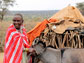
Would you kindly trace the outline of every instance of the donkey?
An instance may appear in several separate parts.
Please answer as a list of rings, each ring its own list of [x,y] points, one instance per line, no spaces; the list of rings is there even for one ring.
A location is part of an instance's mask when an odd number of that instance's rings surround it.
[[[35,45],[33,47],[35,50],[37,55],[34,57],[38,59],[38,60],[39,61],[35,62],[37,60],[35,59],[34,63],[40,63],[38,62],[41,61],[41,63],[61,63],[61,54],[59,49],[49,48],[51,47],[46,47],[45,43],[44,43],[41,41],[40,41]]]
[[[34,60],[34,63],[39,63],[41,61],[41,63],[84,63],[84,49],[63,48],[63,49],[55,49],[50,47],[46,47],[45,43],[41,41],[39,41],[37,44],[32,47],[35,49],[36,52],[35,60]],[[36,60],[38,60],[37,62]],[[35,61],[36,61],[36,62]]]
[[[65,50],[62,56],[62,63],[84,63],[84,49],[76,49],[68,48],[70,49],[65,49]]]

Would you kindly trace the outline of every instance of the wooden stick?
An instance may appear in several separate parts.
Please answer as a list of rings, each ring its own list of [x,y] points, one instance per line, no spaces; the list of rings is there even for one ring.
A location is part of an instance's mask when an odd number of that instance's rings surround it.
[[[78,34],[78,36],[79,48],[81,48],[81,44],[80,37]]]
[[[61,48],[62,44],[61,46],[60,36],[58,35],[57,34],[58,44],[59,44],[59,48]]]
[[[52,46],[54,46],[56,41],[55,40],[55,35],[53,35],[52,44]]]
[[[64,44],[67,38],[67,36],[68,32],[66,32],[63,40],[62,47],[63,48],[64,48]]]
[[[66,40],[67,44],[67,47],[69,47],[69,38],[68,37],[69,35],[67,31],[67,42]]]

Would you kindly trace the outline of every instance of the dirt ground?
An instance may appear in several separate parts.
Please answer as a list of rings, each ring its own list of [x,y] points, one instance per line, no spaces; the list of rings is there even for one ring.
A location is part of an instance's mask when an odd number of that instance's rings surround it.
[[[3,63],[3,59],[4,53],[2,52],[0,52],[0,63]]]

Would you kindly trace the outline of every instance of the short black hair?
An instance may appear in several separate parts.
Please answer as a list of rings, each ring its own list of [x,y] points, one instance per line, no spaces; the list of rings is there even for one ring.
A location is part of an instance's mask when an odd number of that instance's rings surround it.
[[[16,17],[17,15],[21,17],[22,21],[23,19],[23,15],[19,13],[15,14]]]

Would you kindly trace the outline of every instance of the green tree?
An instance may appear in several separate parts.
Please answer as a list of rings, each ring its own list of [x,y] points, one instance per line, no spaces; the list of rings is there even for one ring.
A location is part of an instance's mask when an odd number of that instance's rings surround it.
[[[0,18],[1,22],[4,18],[4,17],[6,14],[8,10],[9,6],[13,6],[13,5],[15,1],[16,0],[0,0]]]
[[[76,7],[81,11],[84,16],[84,2],[80,2],[82,3],[77,3]]]

